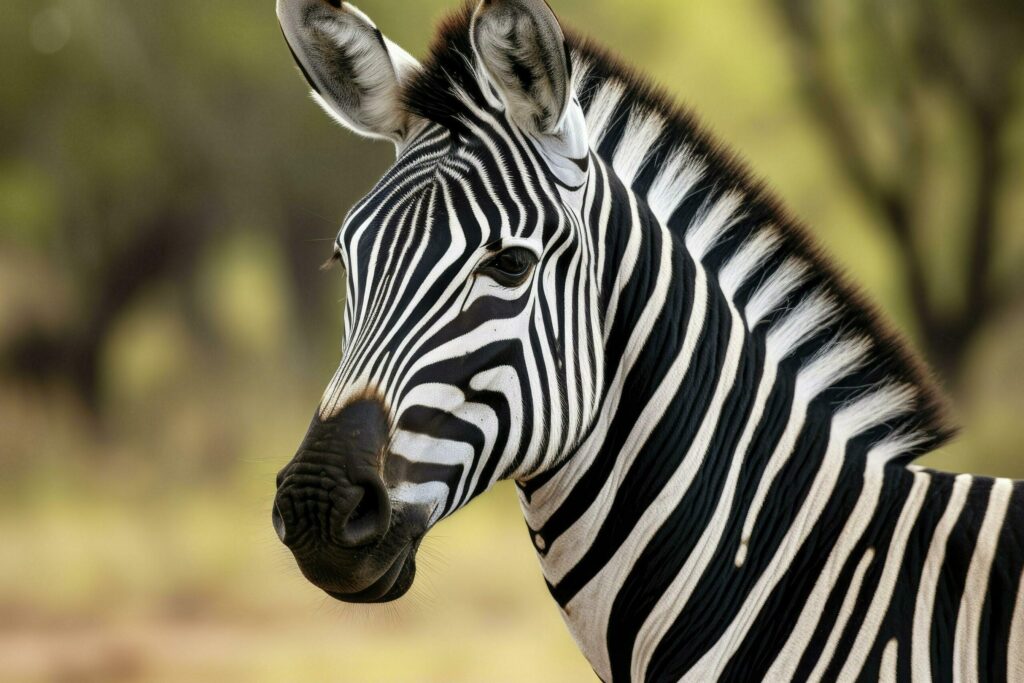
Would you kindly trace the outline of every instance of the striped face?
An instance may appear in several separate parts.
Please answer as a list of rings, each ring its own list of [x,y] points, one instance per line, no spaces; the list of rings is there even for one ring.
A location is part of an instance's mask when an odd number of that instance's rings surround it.
[[[481,119],[470,126],[473,137],[456,138],[438,125],[425,128],[376,188],[352,210],[337,239],[337,253],[348,275],[343,359],[323,398],[317,419],[329,422],[354,401],[373,396],[385,404],[391,426],[383,470],[394,501],[429,508],[431,523],[450,513],[503,477],[521,478],[570,451],[594,417],[601,360],[594,262],[580,217],[583,193],[564,189],[536,143],[499,116],[480,111]]]
[[[319,0],[280,1],[278,10],[290,47],[324,107],[349,128],[396,142],[399,160],[370,193],[351,210],[336,240],[336,255],[348,277],[343,356],[299,452],[279,477],[273,523],[308,578],[337,599],[379,602],[400,596],[411,584],[417,544],[430,527],[502,478],[523,479],[569,455],[596,418],[603,368],[595,239],[584,219],[595,200],[589,181],[590,158],[582,109],[571,94],[569,64],[560,33],[529,34],[543,24],[531,21],[519,41],[535,50],[539,59],[523,62],[523,52],[509,53],[506,5],[486,2],[477,12],[474,37],[479,69],[474,97],[464,96],[457,127],[409,113],[399,100],[402,80],[414,77],[419,65],[380,35],[366,17],[346,3],[336,8]],[[543,2],[530,6],[549,27],[558,25]]]

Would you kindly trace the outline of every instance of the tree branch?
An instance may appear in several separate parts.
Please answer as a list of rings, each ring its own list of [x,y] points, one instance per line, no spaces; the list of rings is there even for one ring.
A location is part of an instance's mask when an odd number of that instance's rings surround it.
[[[822,38],[811,15],[811,4],[796,0],[781,0],[780,7],[791,35],[802,77],[802,88],[814,114],[828,134],[836,161],[866,203],[877,211],[883,219],[883,225],[893,237],[905,267],[905,279],[911,303],[925,346],[938,335],[938,320],[931,303],[926,270],[912,230],[912,199],[917,191],[916,178],[898,189],[888,186],[876,176],[851,116],[851,108],[828,72]]]
[[[1016,110],[1011,93],[1011,71],[999,57],[1006,48],[1024,51],[1018,44],[994,45],[988,51],[988,76],[978,76],[956,57],[954,28],[961,26],[956,20],[944,21],[934,7],[921,5],[917,12],[909,59],[916,63],[911,73],[920,73],[945,90],[953,104],[964,109],[977,154],[973,173],[969,175],[972,201],[965,227],[964,307],[953,313],[942,311],[934,304],[924,256],[915,238],[915,203],[921,190],[923,159],[921,135],[926,120],[912,106],[913,82],[901,83],[904,93],[899,130],[893,133],[894,143],[908,146],[895,181],[887,183],[875,171],[853,115],[856,102],[850,101],[828,68],[828,52],[824,31],[816,13],[821,7],[803,0],[777,0],[785,26],[789,32],[804,92],[811,110],[825,130],[837,163],[866,204],[876,211],[897,245],[909,296],[925,352],[945,377],[955,383],[960,379],[965,351],[981,329],[1008,306],[1024,298],[1024,283],[1009,289],[994,286],[992,275],[1000,194],[1007,168],[1001,147],[1008,124]],[[981,31],[978,35],[992,35],[994,31]]]

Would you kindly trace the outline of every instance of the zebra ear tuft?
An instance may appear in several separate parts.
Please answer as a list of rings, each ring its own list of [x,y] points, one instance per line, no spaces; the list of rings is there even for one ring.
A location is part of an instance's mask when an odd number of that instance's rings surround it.
[[[383,36],[371,20],[353,5],[335,0],[277,0],[277,14],[286,40],[298,66],[314,91],[314,99],[334,118],[346,127],[361,135],[390,140],[400,147],[407,141],[416,122],[401,103],[401,86],[421,69],[419,63],[401,48]]]
[[[476,58],[483,74],[500,96],[510,119],[521,128],[535,133],[548,134],[557,133],[561,127],[573,97],[572,88],[571,60],[562,29],[554,13],[544,0],[482,0],[473,17],[471,35]]]

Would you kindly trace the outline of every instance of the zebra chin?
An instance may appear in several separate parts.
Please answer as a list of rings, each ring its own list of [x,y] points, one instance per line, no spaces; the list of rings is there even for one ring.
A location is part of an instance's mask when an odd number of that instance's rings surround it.
[[[364,574],[358,562],[354,568],[347,568],[342,565],[330,563],[325,566],[313,561],[297,559],[304,576],[312,583],[334,599],[349,603],[383,603],[396,600],[403,596],[413,585],[416,573],[416,553],[418,546],[418,539],[400,553],[377,579],[371,578],[376,572]]]
[[[381,473],[381,458],[387,447],[389,424],[386,408],[378,399],[364,398],[351,403],[328,420],[314,419],[294,459],[278,474],[272,521],[280,541],[289,548],[306,579],[335,599],[355,603],[389,602],[403,596],[413,584],[416,571],[416,552],[429,524],[429,508],[393,501]]]

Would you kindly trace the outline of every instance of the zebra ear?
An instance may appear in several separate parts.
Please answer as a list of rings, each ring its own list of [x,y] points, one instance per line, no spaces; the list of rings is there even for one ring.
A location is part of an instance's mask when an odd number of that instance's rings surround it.
[[[471,31],[474,53],[483,73],[499,94],[510,119],[523,129],[534,133],[551,134],[560,131],[573,97],[572,86],[571,60],[562,30],[554,13],[544,0],[482,0],[474,13]]]
[[[313,89],[313,97],[333,118],[360,135],[391,140],[400,148],[407,141],[417,122],[403,107],[400,94],[402,85],[420,70],[420,64],[401,48],[383,36],[371,20],[353,5],[337,0],[277,0],[277,13],[285,38],[300,69]]]

